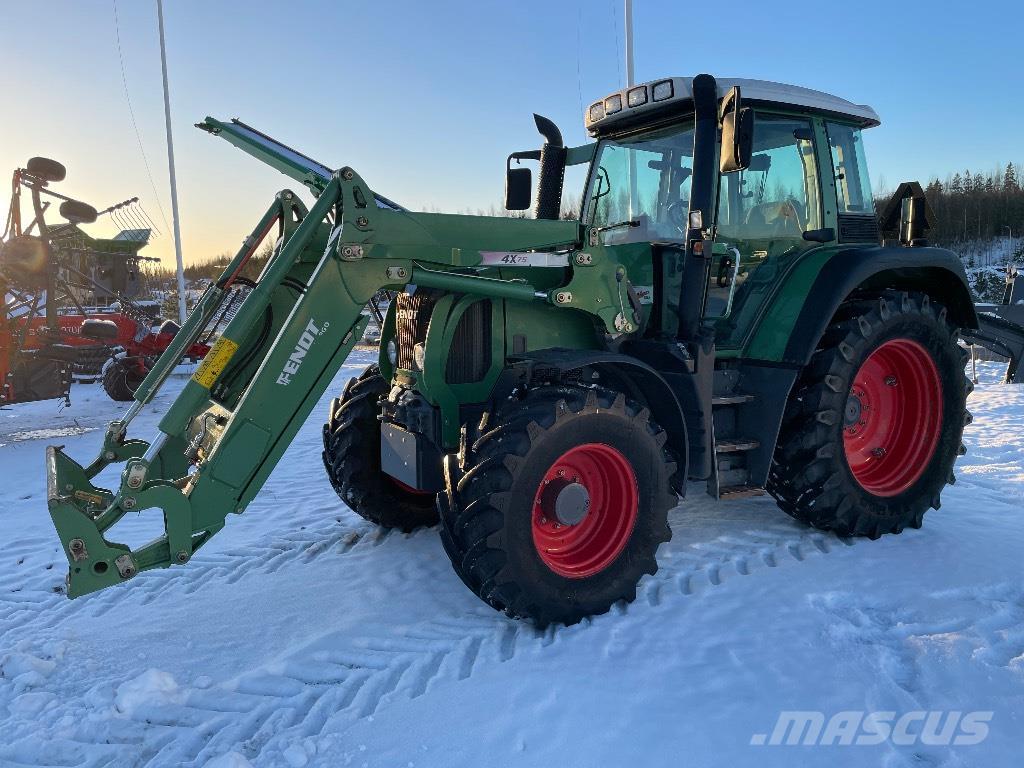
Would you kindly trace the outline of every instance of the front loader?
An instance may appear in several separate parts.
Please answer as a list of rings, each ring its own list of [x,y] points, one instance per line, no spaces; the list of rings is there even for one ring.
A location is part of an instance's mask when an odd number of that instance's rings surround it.
[[[704,75],[657,81],[617,92],[590,106],[585,117],[593,143],[567,148],[553,123],[537,116],[544,147],[508,156],[505,207],[520,211],[531,204],[531,174],[522,161],[540,162],[534,219],[413,213],[380,196],[349,166],[333,171],[237,121],[198,124],[306,185],[317,198],[308,210],[291,191],[281,192],[135,393],[135,404],[107,429],[98,459],[83,468],[55,447],[47,450],[49,508],[70,563],[68,594],[72,598],[130,579],[144,569],[181,564],[251,502],[364,331],[364,307],[381,291],[396,292],[383,323],[379,359],[333,400],[324,429],[323,461],[333,488],[356,513],[380,525],[408,529],[436,523],[456,573],[473,592],[496,609],[543,624],[578,620],[635,597],[637,581],[657,569],[656,550],[670,535],[667,517],[690,481],[702,481],[716,500],[771,493],[788,515],[841,536],[877,536],[919,526],[951,475],[968,415],[958,329],[978,327],[960,260],[950,252],[927,246],[914,192],[903,190],[901,230],[884,244],[872,203],[860,131],[879,123],[873,110],[817,91],[754,80],[720,81]],[[127,437],[132,419],[160,388],[180,354],[214,319],[258,243],[276,227],[274,255],[197,370],[147,440]],[[166,534],[136,552],[104,535],[128,511],[162,512]],[[559,220],[564,170],[574,164],[590,169],[579,220]],[[117,491],[96,487],[92,480],[112,462],[124,465]]]

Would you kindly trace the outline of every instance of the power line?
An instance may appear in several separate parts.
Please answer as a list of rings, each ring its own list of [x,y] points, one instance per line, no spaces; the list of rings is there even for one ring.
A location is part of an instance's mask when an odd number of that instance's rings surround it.
[[[131,120],[145,168],[161,217],[166,227],[170,229],[150,168],[132,105],[127,81],[125,65],[120,38],[117,5],[117,0],[112,0],[115,26],[115,34],[123,87]]]

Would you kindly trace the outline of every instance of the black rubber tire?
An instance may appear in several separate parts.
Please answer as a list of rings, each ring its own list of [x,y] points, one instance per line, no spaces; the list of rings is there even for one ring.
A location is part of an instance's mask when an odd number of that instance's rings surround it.
[[[349,381],[342,395],[331,403],[328,419],[323,428],[323,462],[331,485],[345,504],[362,517],[385,528],[396,528],[407,532],[419,527],[436,525],[438,519],[435,494],[418,494],[405,490],[380,470],[380,423],[377,418],[379,398],[387,394],[389,388],[376,365],[371,365],[357,378]]]
[[[900,533],[907,527],[920,528],[928,508],[940,508],[940,494],[945,485],[954,483],[953,466],[958,455],[963,455],[962,432],[971,419],[966,409],[966,396],[974,388],[963,372],[967,354],[957,345],[958,332],[949,319],[947,309],[921,293],[887,291],[878,296],[848,301],[840,309],[790,395],[772,463],[767,488],[783,511],[804,523],[845,536],[867,536],[873,539],[888,533]],[[885,341],[905,337],[921,343],[936,365],[943,391],[943,414],[937,446],[923,473],[907,490],[894,496],[880,497],[864,489],[852,473],[846,459],[843,440],[844,412],[854,378],[866,358]]]
[[[492,607],[512,617],[527,619],[542,627],[552,623],[572,624],[586,617],[607,612],[617,601],[633,602],[641,576],[657,572],[656,551],[671,535],[666,516],[679,500],[674,490],[678,468],[666,446],[667,434],[651,418],[648,410],[611,389],[553,385],[530,390],[523,399],[483,418],[473,437],[464,440],[461,465],[450,455],[445,463],[447,490],[438,496],[442,542],[457,574],[471,591]],[[602,571],[584,578],[567,578],[550,569],[540,558],[532,539],[532,508],[538,485],[551,464],[567,450],[590,441],[611,445],[627,458],[637,476],[639,503],[637,520],[622,552]]]
[[[67,200],[62,202],[59,208],[60,215],[66,220],[74,224],[86,224],[95,222],[98,216],[98,213],[95,208],[81,201],[73,200]]]
[[[116,341],[120,332],[116,323],[110,320],[94,318],[88,318],[82,321],[79,331],[80,335],[87,338],[102,341]]]
[[[109,397],[115,401],[124,402],[133,400],[135,392],[144,379],[135,370],[134,362],[123,359],[114,359],[102,372],[102,385]]]
[[[26,169],[30,175],[47,182],[59,182],[64,180],[66,176],[66,170],[65,166],[57,161],[43,157],[34,157],[29,159],[26,165]]]

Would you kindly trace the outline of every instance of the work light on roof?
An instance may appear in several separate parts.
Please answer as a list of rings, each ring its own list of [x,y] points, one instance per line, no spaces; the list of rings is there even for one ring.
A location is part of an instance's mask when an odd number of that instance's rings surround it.
[[[604,102],[599,102],[591,105],[589,112],[589,118],[591,122],[595,122],[604,118],[605,114]]]
[[[673,95],[673,85],[671,80],[667,80],[656,83],[652,88],[652,101],[657,102],[671,98]]]
[[[629,107],[636,107],[647,103],[648,98],[646,86],[642,86],[629,90],[627,94],[627,102]]]
[[[613,114],[622,110],[622,98],[620,94],[615,94],[604,100],[605,114]]]

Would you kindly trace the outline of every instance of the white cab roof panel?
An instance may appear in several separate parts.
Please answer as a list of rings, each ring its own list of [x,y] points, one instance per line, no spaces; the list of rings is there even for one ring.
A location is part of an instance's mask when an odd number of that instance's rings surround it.
[[[834,95],[803,87],[763,80],[736,78],[716,78],[720,98],[733,86],[739,86],[743,102],[770,103],[813,110],[849,118],[863,127],[871,127],[881,124],[878,115],[870,106],[854,103]],[[675,77],[651,81],[618,91],[601,100],[590,105],[584,117],[588,131],[595,133],[630,118],[640,118],[644,112],[657,112],[671,105],[692,100],[692,78]]]

